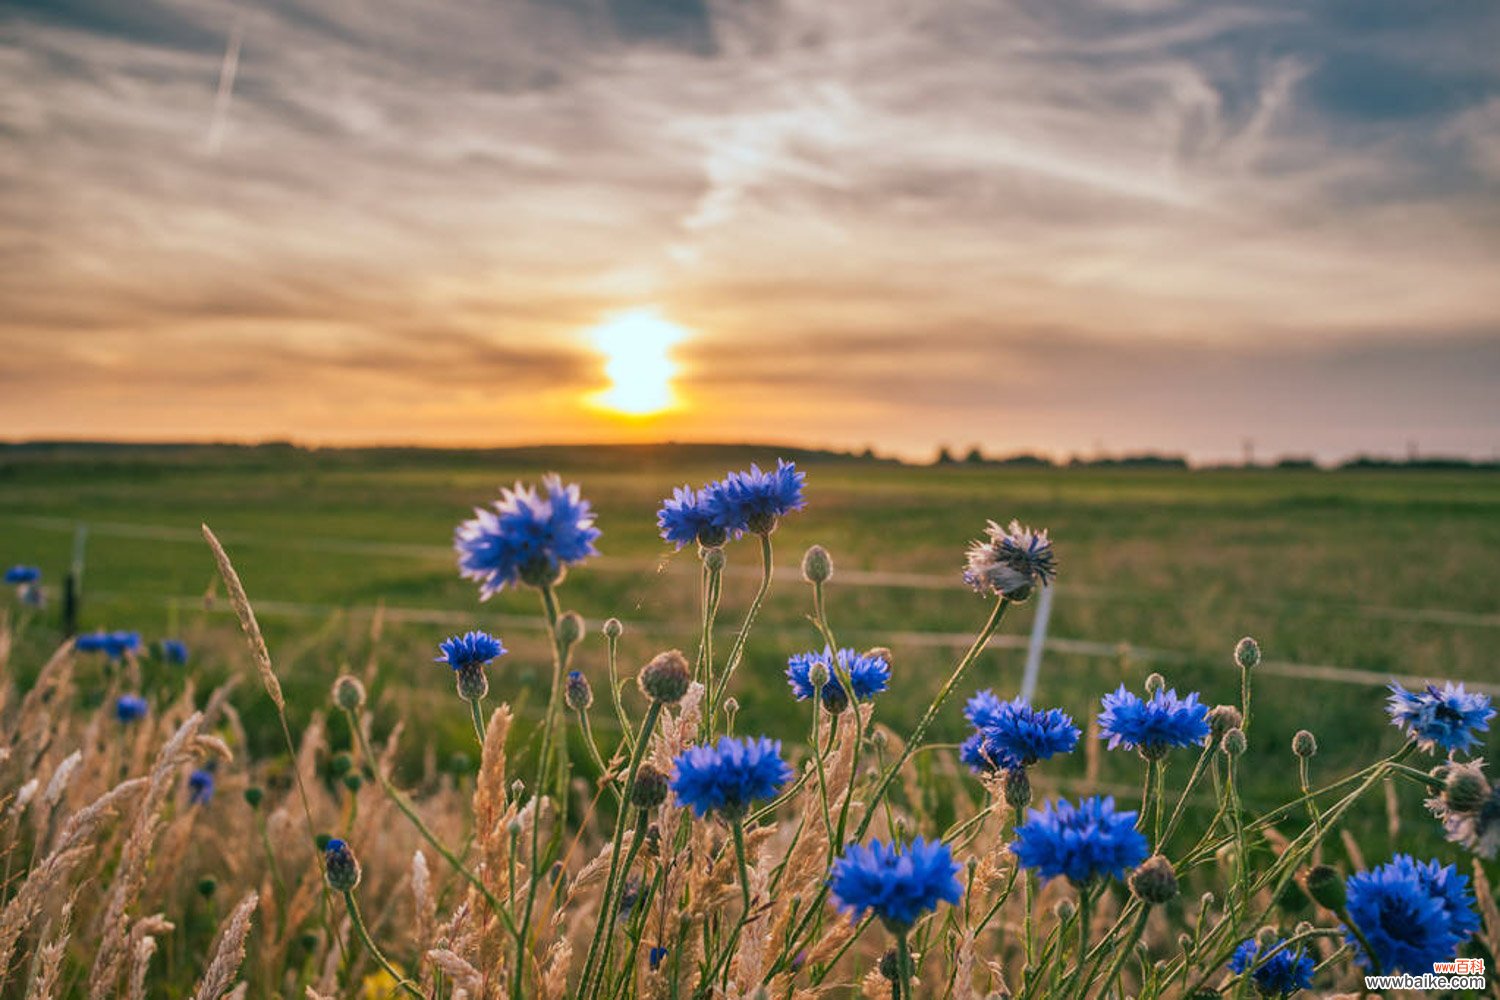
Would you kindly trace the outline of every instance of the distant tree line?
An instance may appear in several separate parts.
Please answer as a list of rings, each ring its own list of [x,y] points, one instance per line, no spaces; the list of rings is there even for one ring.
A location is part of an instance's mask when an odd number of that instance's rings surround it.
[[[1190,463],[1184,455],[1148,451],[1144,452],[1092,457],[1074,456],[1061,460],[1031,452],[1022,452],[1001,456],[988,456],[977,446],[971,447],[960,459],[948,445],[939,448],[932,464],[938,466],[967,466],[1041,468],[1083,468],[1187,469]],[[1362,454],[1325,467],[1309,456],[1285,456],[1271,462],[1217,463],[1201,467],[1215,469],[1278,469],[1283,470],[1352,469],[1500,470],[1500,459],[1480,460],[1450,456],[1410,456],[1398,459]]]

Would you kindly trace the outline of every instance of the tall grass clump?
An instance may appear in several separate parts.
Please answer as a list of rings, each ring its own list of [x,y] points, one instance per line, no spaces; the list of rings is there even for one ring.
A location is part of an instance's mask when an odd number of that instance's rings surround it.
[[[508,489],[454,532],[458,567],[484,600],[507,589],[530,593],[546,632],[547,664],[536,692],[515,682],[506,645],[476,609],[472,629],[431,639],[434,655],[415,683],[454,684],[451,712],[479,762],[470,779],[426,765],[416,781],[395,769],[407,722],[379,726],[369,693],[375,674],[345,669],[307,723],[294,727],[276,667],[229,554],[205,526],[204,536],[249,645],[256,684],[197,690],[183,645],[148,647],[135,632],[99,633],[63,643],[24,692],[7,671],[0,711],[0,997],[82,996],[523,998],[911,998],[1288,997],[1305,990],[1354,992],[1464,958],[1494,963],[1500,946],[1493,863],[1500,846],[1500,794],[1477,755],[1495,712],[1488,698],[1452,684],[1390,689],[1389,714],[1403,745],[1345,775],[1318,774],[1316,736],[1305,729],[1276,753],[1286,774],[1284,802],[1256,812],[1243,799],[1259,648],[1250,638],[1233,647],[1239,685],[1226,692],[1180,690],[1159,675],[1100,693],[1090,719],[975,684],[970,677],[1012,608],[1055,582],[1060,566],[1048,532],[991,520],[962,558],[973,603],[974,638],[944,672],[924,681],[925,701],[905,729],[883,723],[880,708],[902,666],[890,649],[840,643],[834,557],[820,545],[803,554],[807,636],[776,665],[747,660],[748,644],[772,584],[778,524],[805,508],[805,474],[784,462],[677,489],[658,511],[660,537],[698,560],[697,629],[635,664],[621,660],[627,623],[612,617],[594,634],[567,604],[567,578],[598,555],[595,513],[578,488],[554,476]],[[1346,822],[1359,804],[1397,783],[1420,787],[1448,856],[1364,857]],[[1052,762],[1081,750],[1133,759],[1138,782],[1111,795],[1089,787],[1064,795]],[[784,713],[804,736],[780,741],[738,725],[746,674],[774,680]],[[254,757],[237,707],[253,698],[271,703],[280,752]],[[725,601],[726,567],[744,555],[758,571],[758,585],[741,608]],[[36,600],[20,588],[0,652]],[[971,729],[957,746],[932,740],[958,714]],[[150,660],[175,663],[180,684],[151,685]]]

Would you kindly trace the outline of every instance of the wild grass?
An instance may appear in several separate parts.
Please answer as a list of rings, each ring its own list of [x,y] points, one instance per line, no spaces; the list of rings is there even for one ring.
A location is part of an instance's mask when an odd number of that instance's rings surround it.
[[[1015,997],[1249,995],[1249,981],[1226,967],[1235,946],[1269,926],[1316,959],[1320,991],[1361,991],[1341,915],[1311,901],[1298,882],[1318,862],[1359,871],[1414,843],[1456,863],[1471,880],[1484,926],[1465,952],[1495,964],[1500,937],[1494,901],[1495,867],[1442,842],[1417,802],[1433,792],[1420,764],[1368,702],[1357,736],[1302,720],[1295,700],[1264,701],[1274,682],[1242,692],[1239,673],[1189,663],[1167,671],[1170,683],[1246,709],[1248,751],[1226,754],[1221,741],[1170,757],[1163,781],[1130,755],[1102,751],[1091,721],[1101,693],[1145,673],[1129,661],[1071,666],[1068,690],[1050,689],[1087,731],[1072,762],[1032,771],[1032,802],[1108,789],[1162,830],[1153,845],[1173,860],[1180,891],[1152,906],[1118,880],[1082,886],[1021,870],[1010,847],[1023,814],[1002,780],[973,776],[954,755],[959,703],[976,688],[1015,681],[985,673],[987,634],[1026,624],[959,591],[922,597],[947,626],[970,631],[968,647],[893,658],[893,691],[842,714],[790,698],[777,676],[787,652],[845,641],[867,648],[905,613],[879,596],[760,576],[754,540],[730,547],[730,564],[755,571],[673,601],[690,626],[674,637],[632,630],[632,599],[662,578],[615,588],[579,569],[554,592],[528,594],[546,628],[513,644],[532,674],[496,668],[486,701],[465,706],[429,651],[444,631],[377,618],[346,629],[356,642],[311,640],[278,661],[235,569],[235,547],[206,532],[222,589],[249,642],[251,670],[172,673],[148,657],[105,662],[62,645],[40,664],[11,661],[38,648],[41,629],[8,611],[0,637],[6,677],[0,709],[0,997],[419,997]],[[733,821],[695,818],[671,796],[647,809],[629,806],[635,776],[648,764],[669,775],[682,750],[727,730],[743,736],[768,728],[783,739],[795,776],[778,797]],[[894,935],[869,916],[852,921],[829,903],[828,870],[850,841],[908,841],[916,835],[947,841],[961,865],[962,897]],[[676,646],[689,651],[698,677],[681,702],[657,705],[637,690],[634,676],[653,653]],[[601,635],[602,609],[576,639],[559,627],[576,589],[591,603],[622,597],[623,636]],[[329,887],[322,841],[346,840],[361,866],[357,887]],[[573,713],[558,699],[561,676],[582,668],[597,692],[592,708]],[[1336,750],[1298,763],[1284,732],[1306,724]],[[144,720],[122,725],[112,707],[124,691],[144,691],[152,705]],[[191,803],[185,776],[212,763],[216,789],[210,803]],[[418,661],[400,636],[429,635],[422,662],[393,684],[391,661]],[[1226,664],[1238,630],[1215,628]],[[1408,664],[1410,672],[1448,675],[1442,662]],[[834,504],[864,502],[836,490]],[[474,763],[454,766],[455,746]],[[907,958],[886,957],[901,939]]]

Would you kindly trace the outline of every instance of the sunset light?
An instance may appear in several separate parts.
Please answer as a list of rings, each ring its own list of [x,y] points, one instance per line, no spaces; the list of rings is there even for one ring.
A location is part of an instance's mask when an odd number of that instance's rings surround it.
[[[678,367],[670,355],[671,348],[689,337],[689,331],[665,320],[651,310],[637,310],[617,317],[592,331],[592,342],[604,357],[604,373],[610,381],[609,387],[591,396],[590,401],[598,407],[629,416],[649,416],[672,408],[676,402],[671,383]]]

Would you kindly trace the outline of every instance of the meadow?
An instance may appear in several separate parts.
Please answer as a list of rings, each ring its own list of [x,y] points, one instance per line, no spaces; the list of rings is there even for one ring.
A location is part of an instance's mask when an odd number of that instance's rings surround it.
[[[1265,655],[1254,675],[1255,717],[1238,777],[1245,810],[1256,814],[1296,796],[1292,733],[1305,728],[1318,737],[1313,772],[1331,779],[1403,746],[1384,714],[1386,678],[1466,680],[1472,690],[1500,691],[1493,650],[1500,625],[1500,474],[1452,470],[1210,470],[911,466],[809,452],[709,446],[468,452],[75,448],[0,453],[0,561],[42,566],[53,606],[13,618],[9,673],[24,693],[58,642],[56,590],[84,528],[82,625],[182,639],[193,652],[187,668],[144,658],[139,681],[165,702],[188,690],[196,703],[230,680],[238,747],[272,785],[287,748],[198,525],[209,524],[231,555],[266,637],[294,732],[319,732],[306,764],[325,784],[322,817],[348,825],[365,789],[340,802],[341,753],[362,756],[346,717],[331,708],[328,686],[343,671],[360,677],[369,693],[369,738],[382,745],[395,726],[404,733],[389,763],[396,782],[459,797],[480,777],[471,720],[435,650],[440,639],[477,627],[500,635],[511,652],[490,670],[491,702],[508,701],[515,715],[509,746],[519,760],[534,752],[552,670],[552,642],[533,592],[508,589],[484,604],[454,570],[452,528],[504,485],[554,469],[581,486],[597,512],[602,555],[567,576],[560,598],[587,623],[571,658],[606,702],[604,619],[620,618],[619,666],[624,677],[670,646],[693,652],[700,624],[698,558],[688,549],[674,554],[656,535],[655,511],[674,486],[787,455],[807,474],[807,509],[785,519],[772,537],[777,573],[734,681],[734,731],[805,742],[808,715],[787,691],[786,657],[824,644],[797,564],[813,542],[833,553],[825,614],[843,645],[889,648],[891,687],[878,704],[881,725],[905,734],[988,614],[990,604],[961,583],[964,548],[991,518],[1049,528],[1060,568],[1036,704],[1064,708],[1088,733],[1081,748],[1036,776],[1036,799],[1101,791],[1140,802],[1140,765],[1133,755],[1105,753],[1089,728],[1103,694],[1123,683],[1138,692],[1151,672],[1213,704],[1241,698],[1235,640],[1253,634]],[[980,688],[1015,695],[1035,601],[1017,605],[932,726],[937,751],[915,757],[927,822],[943,828],[984,807],[986,789],[955,764],[951,750],[967,732],[961,701]],[[1354,868],[1397,851],[1452,852],[1422,807],[1423,787],[1389,780],[1348,810],[1324,857]],[[717,642],[727,647],[761,575],[753,542],[728,545]],[[104,708],[121,681],[106,663],[80,660],[73,681],[80,712]],[[1211,821],[1218,806],[1206,785],[1183,799],[1188,823]],[[1279,887],[1288,919],[1311,916],[1310,900]],[[620,734],[611,711],[596,710],[592,725],[607,744]],[[597,777],[575,728],[570,755],[579,774]],[[1189,764],[1166,769],[1166,790],[1181,790]],[[192,869],[214,878],[214,859],[199,852]],[[203,934],[180,947],[207,954]],[[1269,864],[1276,844],[1250,846]],[[410,856],[409,836],[388,852]]]

